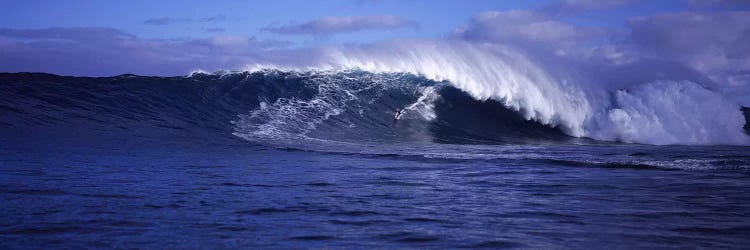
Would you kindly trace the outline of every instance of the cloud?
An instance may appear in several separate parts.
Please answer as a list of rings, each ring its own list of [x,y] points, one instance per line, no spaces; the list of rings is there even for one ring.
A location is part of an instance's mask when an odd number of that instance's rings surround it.
[[[687,80],[700,83],[705,87],[724,91],[746,105],[750,105],[750,99],[741,100],[742,96],[750,96],[750,42],[750,11],[696,11],[662,14],[631,18],[622,28],[606,28],[575,25],[564,21],[566,17],[558,15],[547,8],[536,10],[520,10],[483,12],[474,16],[467,25],[453,31],[453,38],[474,43],[489,43],[515,47],[546,62],[571,65],[589,77],[615,88],[628,86],[635,82],[646,82],[658,80]],[[609,8],[624,5],[626,1],[591,4],[586,1],[575,3],[579,9]]]
[[[701,72],[720,78],[727,77],[722,75],[734,72],[750,72],[750,18],[750,12],[714,12],[710,13],[692,12],[684,12],[634,18],[627,24],[631,31],[631,39],[641,50],[657,56],[685,62]]]
[[[410,28],[415,29],[419,27],[418,23],[397,16],[389,15],[380,15],[378,16],[351,16],[337,17],[333,16],[320,18],[307,22],[299,24],[274,27],[267,27],[262,30],[279,34],[292,35],[315,35],[353,32],[367,30],[388,30],[404,28]]]
[[[554,48],[564,48],[578,45],[606,34],[606,30],[598,28],[587,28],[574,26],[557,20],[553,17],[543,12],[524,10],[511,10],[509,11],[491,11],[481,13],[473,17],[467,26],[455,30],[452,36],[463,40],[479,42],[487,42],[511,44],[535,47],[545,47],[539,44],[554,44]]]
[[[544,8],[543,7],[543,11],[553,14],[557,14],[566,15],[575,14],[586,11],[603,10],[611,9],[620,7],[632,4],[639,2],[639,0],[561,0],[561,1],[551,4]]]
[[[750,1],[744,0],[687,0],[687,4],[689,8],[694,9],[721,9],[726,8],[731,10],[732,9],[744,8],[745,9],[750,8]]]
[[[218,28],[214,27],[215,28],[208,28],[204,29],[204,33],[218,33],[223,32],[226,30],[222,28]]]
[[[698,71],[709,78],[732,95],[739,95],[750,96],[750,42],[750,11],[731,11],[727,12],[693,12],[671,13],[645,17],[637,17],[628,22],[627,26],[632,31],[629,39],[633,44],[636,50],[649,56],[683,63]],[[744,99],[744,105],[750,106],[750,99]]]
[[[217,15],[215,16],[207,17],[199,19],[201,20],[199,21],[206,22],[210,22],[221,21],[226,20],[226,17],[222,15]]]
[[[159,17],[151,18],[144,21],[144,24],[157,26],[178,23],[202,22],[205,23],[223,21],[227,19],[224,15],[217,15],[213,16],[195,19],[189,18],[181,18]]]
[[[159,17],[157,18],[151,18],[144,21],[145,24],[152,25],[166,25],[170,23],[174,22],[174,20],[170,18],[166,17]]]
[[[573,55],[588,60],[593,59],[618,65],[647,60],[685,64],[719,82],[731,82],[731,79],[746,79],[728,76],[737,72],[745,76],[750,70],[750,31],[750,12],[745,11],[717,12],[691,12],[671,13],[631,18],[623,29],[583,27],[563,22],[560,18],[545,11],[512,10],[483,12],[473,17],[467,26],[454,30],[453,37],[458,39],[475,42],[508,44],[528,50],[540,50],[551,51],[559,55]],[[602,5],[586,5],[589,1],[577,1],[576,4],[594,8]]]
[[[35,29],[16,29],[0,28],[0,37],[5,37],[21,39],[56,40],[84,41],[97,43],[106,41],[128,39],[134,38],[135,36],[116,29],[108,28],[89,27],[77,28],[65,28],[51,27],[53,28]]]
[[[291,43],[286,41],[266,40],[259,40],[253,37],[229,36],[220,36],[204,39],[187,39],[177,40],[155,39],[144,39],[116,29],[106,28],[48,28],[46,29],[0,29],[0,71],[9,72],[30,71],[74,75],[87,75],[91,76],[116,75],[128,72],[147,75],[181,75],[198,68],[207,70],[236,69],[259,60],[277,56],[269,50],[289,47]]]

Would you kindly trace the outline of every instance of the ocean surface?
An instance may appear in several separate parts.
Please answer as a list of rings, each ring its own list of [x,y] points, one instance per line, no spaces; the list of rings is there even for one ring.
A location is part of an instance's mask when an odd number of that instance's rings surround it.
[[[364,71],[306,72],[266,70],[253,72],[199,73],[177,77],[149,77],[130,75],[95,78],[26,73],[0,74],[0,249],[83,248],[154,248],[158,249],[251,248],[639,248],[747,248],[750,244],[750,147],[741,145],[650,145],[570,136],[571,131],[531,119],[501,101],[479,100],[448,82],[402,73],[372,73]],[[404,119],[393,122],[393,109],[405,108]]]

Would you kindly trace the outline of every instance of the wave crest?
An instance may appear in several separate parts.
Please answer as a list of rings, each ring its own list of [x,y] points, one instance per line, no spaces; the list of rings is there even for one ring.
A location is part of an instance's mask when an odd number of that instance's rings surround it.
[[[750,144],[750,140],[742,129],[744,122],[739,106],[730,102],[692,81],[667,79],[659,81],[640,82],[625,86],[597,80],[595,74],[586,74],[562,61],[529,54],[509,47],[491,44],[473,44],[458,42],[400,41],[367,46],[342,49],[327,49],[326,57],[307,67],[297,67],[296,70],[310,70],[336,71],[356,69],[375,73],[398,72],[410,73],[438,81],[446,81],[478,100],[494,100],[519,113],[526,119],[555,127],[574,137],[588,137],[600,140],[655,144]]]

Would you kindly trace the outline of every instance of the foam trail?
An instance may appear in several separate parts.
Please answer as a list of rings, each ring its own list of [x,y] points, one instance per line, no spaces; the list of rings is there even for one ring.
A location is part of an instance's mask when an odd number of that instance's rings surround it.
[[[409,105],[404,108],[405,113],[405,117],[408,118],[412,115],[408,114],[412,111],[416,112],[423,119],[427,121],[431,121],[435,119],[436,115],[434,109],[434,103],[439,97],[437,90],[434,86],[430,86],[426,87],[419,88],[420,95],[417,101]]]
[[[538,59],[515,49],[505,46],[459,42],[399,41],[368,46],[340,49],[327,48],[325,57],[310,67],[297,69],[335,70],[358,69],[377,73],[394,72],[407,72],[438,81],[445,80],[479,100],[493,99],[501,102],[508,108],[519,111],[525,118],[557,127],[571,136],[652,144],[750,144],[750,140],[742,130],[744,121],[738,105],[730,103],[717,94],[691,82],[661,81],[657,83],[642,83],[622,89],[609,89],[605,82],[598,82],[591,76],[578,76],[570,72],[579,72],[573,66],[551,61],[547,58]]]

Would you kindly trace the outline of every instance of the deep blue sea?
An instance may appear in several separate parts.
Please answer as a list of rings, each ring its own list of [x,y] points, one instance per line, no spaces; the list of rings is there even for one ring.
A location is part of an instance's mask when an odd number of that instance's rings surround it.
[[[223,75],[194,75],[187,77],[145,77],[130,75],[101,78],[66,77],[43,74],[0,74],[0,249],[97,248],[192,249],[219,248],[266,249],[332,248],[336,249],[381,248],[747,248],[750,244],[750,146],[661,146],[600,141],[571,137],[553,127],[530,121],[499,103],[475,100],[447,84],[411,75],[356,72],[323,75],[271,71]],[[406,108],[405,118],[393,124],[393,109]]]

